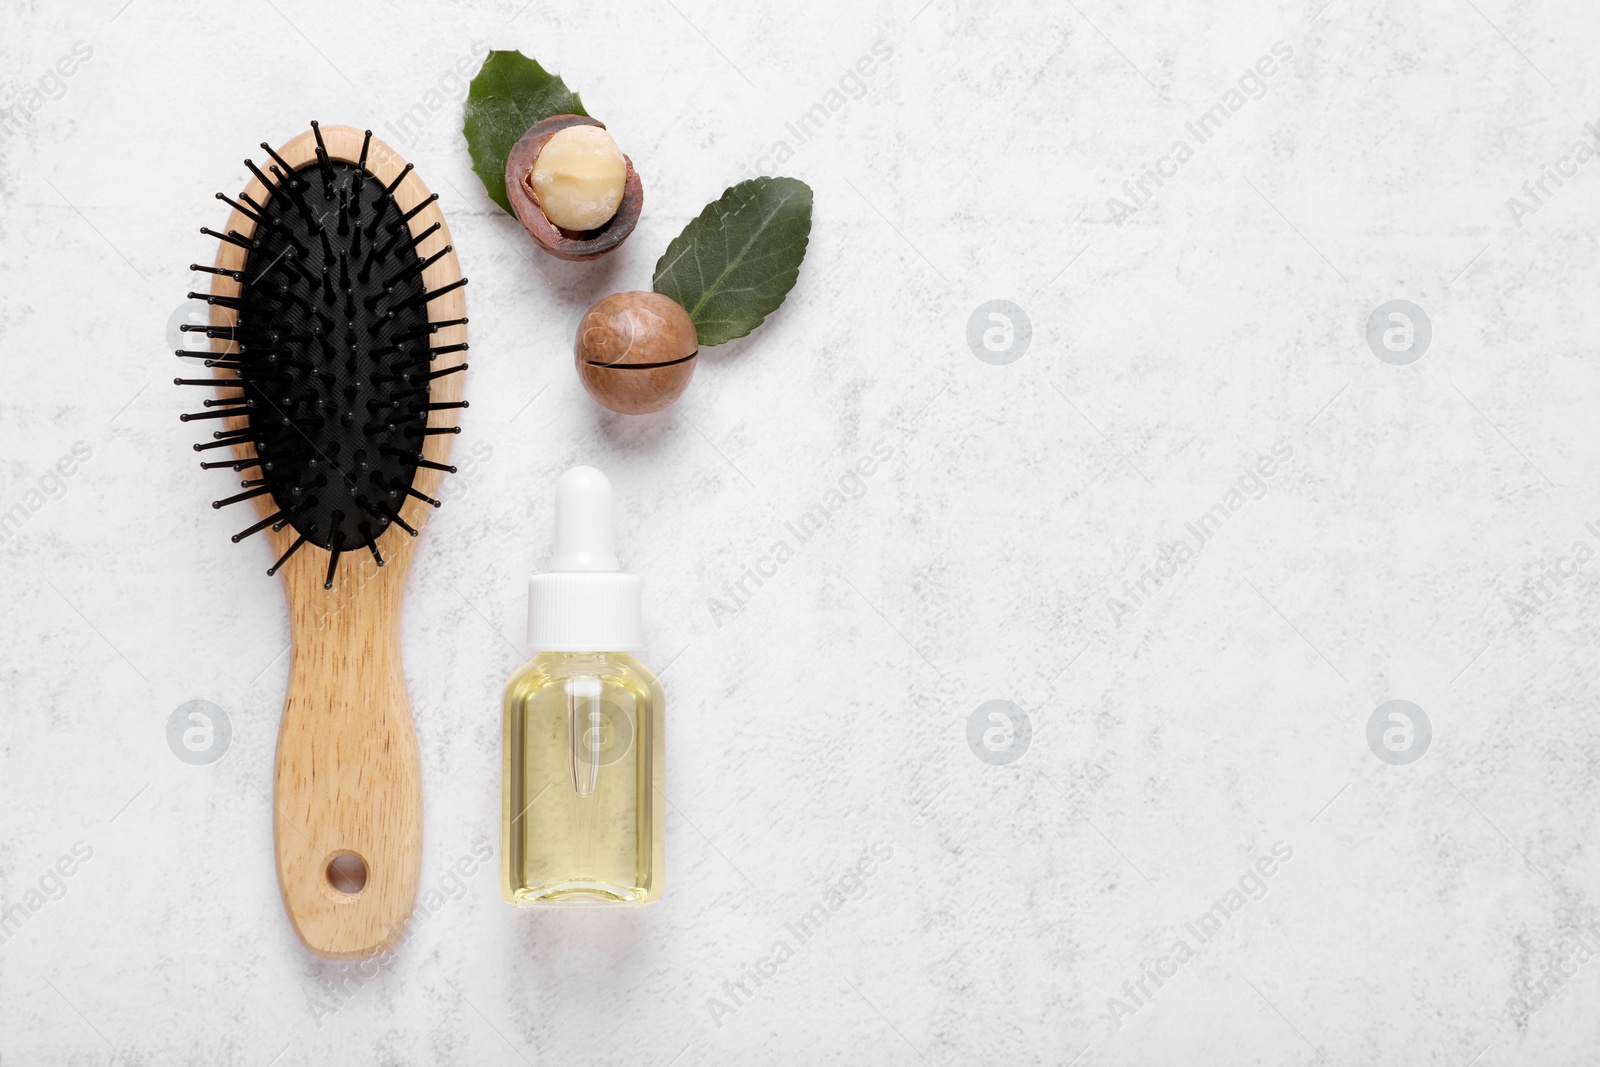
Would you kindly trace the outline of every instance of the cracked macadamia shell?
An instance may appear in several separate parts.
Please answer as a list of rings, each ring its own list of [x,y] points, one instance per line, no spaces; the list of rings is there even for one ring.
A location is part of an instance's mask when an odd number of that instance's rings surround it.
[[[643,414],[661,410],[676,401],[683,393],[693,375],[698,346],[694,325],[687,312],[671,298],[653,292],[635,291],[609,295],[588,309],[579,324],[575,346],[577,372],[590,395],[608,409],[625,414]]]
[[[509,151],[505,173],[506,193],[516,216],[541,249],[558,258],[571,261],[593,260],[617,248],[635,228],[642,210],[643,194],[640,179],[627,156],[622,156],[625,170],[622,198],[613,215],[597,229],[581,231],[564,230],[551,221],[540,205],[532,181],[534,167],[546,144],[560,131],[576,126],[594,126],[604,129],[604,124],[587,116],[556,115],[535,124]]]

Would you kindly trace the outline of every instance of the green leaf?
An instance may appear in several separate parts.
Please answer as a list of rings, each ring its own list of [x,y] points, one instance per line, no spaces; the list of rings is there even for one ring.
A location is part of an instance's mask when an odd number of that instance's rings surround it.
[[[762,177],[735,184],[709,205],[672,242],[655,267],[653,290],[676,301],[690,313],[700,345],[711,346],[749,334],[780,306],[797,279],[811,230],[812,190],[804,182],[788,177]]]
[[[549,117],[564,114],[587,116],[578,95],[568,89],[560,77],[546,72],[538,62],[514,51],[490,51],[480,70],[471,83],[464,109],[464,131],[475,171],[491,199],[508,213],[514,213],[505,190],[505,166],[511,149],[533,125]]]

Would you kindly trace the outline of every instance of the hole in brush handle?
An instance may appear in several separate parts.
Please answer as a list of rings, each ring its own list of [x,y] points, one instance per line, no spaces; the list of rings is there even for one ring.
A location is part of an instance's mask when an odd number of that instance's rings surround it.
[[[335,853],[326,864],[325,873],[328,882],[336,891],[349,895],[359,894],[366,886],[368,879],[368,869],[365,860],[357,853],[346,850]]]

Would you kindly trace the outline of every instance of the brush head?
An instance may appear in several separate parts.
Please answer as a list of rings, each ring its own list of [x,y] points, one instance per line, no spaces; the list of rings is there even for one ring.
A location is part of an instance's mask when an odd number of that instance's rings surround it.
[[[436,263],[454,269],[452,249],[444,240],[432,194],[404,208],[396,195],[412,171],[409,163],[386,183],[369,166],[370,130],[363,137],[355,160],[331,156],[316,123],[314,156],[297,167],[263,143],[273,162],[266,173],[246,160],[257,180],[234,205],[236,227],[213,235],[225,242],[218,266],[192,268],[213,275],[213,292],[189,294],[223,311],[224,324],[194,328],[228,343],[205,363],[224,372],[219,378],[179,383],[216,385],[221,393],[203,411],[180,416],[186,421],[222,418],[226,428],[196,450],[237,445],[238,460],[201,464],[251,473],[240,493],[215,501],[214,508],[261,497],[271,501],[262,521],[234,536],[235,542],[266,527],[291,527],[296,537],[270,574],[306,543],[330,552],[325,588],[331,588],[340,553],[365,547],[381,567],[380,539],[392,525],[416,536],[402,512],[412,500],[437,508],[439,502],[417,488],[419,471],[454,471],[429,456],[430,439],[459,432],[454,425],[431,424],[436,412],[446,419],[467,402],[436,398],[436,385],[449,384],[457,396],[462,362],[442,358],[467,349],[466,343],[443,344],[466,319],[436,317],[440,305],[459,306],[462,278],[440,284]]]

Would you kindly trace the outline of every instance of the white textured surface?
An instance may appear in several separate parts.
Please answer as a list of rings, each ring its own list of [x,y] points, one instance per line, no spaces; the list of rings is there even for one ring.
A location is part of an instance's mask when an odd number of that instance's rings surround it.
[[[78,40],[94,53],[0,150],[1,510],[19,503],[80,440],[93,454],[0,550],[0,904],[41,903],[0,949],[0,1062],[7,1064],[890,1063],[1269,1064],[1583,1064],[1600,1036],[1600,961],[1588,961],[1529,1019],[1507,1008],[1600,920],[1594,650],[1598,533],[1595,162],[1518,225],[1506,203],[1598,118],[1594,6],[1475,0],[1163,4],[831,3],[771,9],[725,0],[622,4],[197,4],[7,2],[0,14],[0,105],[19,101]],[[473,348],[459,455],[480,459],[424,530],[403,635],[427,778],[425,886],[446,894],[390,967],[368,980],[301,951],[277,902],[268,802],[287,616],[262,543],[229,544],[240,518],[207,507],[227,478],[198,472],[162,332],[222,216],[212,192],[237,192],[257,141],[283,141],[311,119],[371,126],[393,139],[441,196],[468,276]],[[651,663],[669,666],[669,889],[659,906],[626,914],[529,915],[502,905],[484,849],[498,837],[498,691],[516,663],[527,573],[543,562],[552,479],[577,461],[600,465],[618,485],[621,556],[644,579]],[[709,352],[677,411],[639,420],[604,415],[580,391],[563,338],[581,309],[607,291],[646,287],[655,258],[689,217],[782,140],[816,195],[815,231],[798,289],[757,336]],[[451,67],[481,44],[521,48],[564,74],[645,176],[646,215],[622,252],[597,265],[549,261],[486,199],[468,166]],[[1106,206],[1279,40],[1294,56],[1122,226]],[[1201,552],[1119,625],[1107,606],[1280,441],[1292,455]],[[1364,740],[1368,715],[1391,697],[1416,701],[1433,722],[1433,747],[1409,767],[1380,763]],[[980,362],[964,340],[969,314],[990,298],[1015,301],[1032,320],[1031,347],[1008,367]],[[233,746],[210,767],[179,762],[163,733],[174,707],[199,697],[226,709]],[[1393,298],[1427,309],[1433,345],[1409,367],[1380,362],[1364,340],[1368,314]],[[1028,709],[1033,742],[1019,762],[996,767],[968,750],[968,715],[996,698]],[[1281,840],[1294,855],[1203,945],[1187,928]],[[894,455],[803,545],[785,530],[881,441]],[[804,945],[787,932],[875,841],[893,853]],[[879,42],[893,53],[804,144],[786,130]],[[1582,540],[1591,554],[1518,626],[1507,601]],[[707,606],[782,539],[795,553],[729,617]],[[1138,1005],[1122,989],[1182,938],[1195,954]],[[798,947],[747,999],[726,990],[785,937]],[[59,892],[47,871],[78,842],[93,853]],[[390,132],[412,104],[440,105],[409,139]]]

